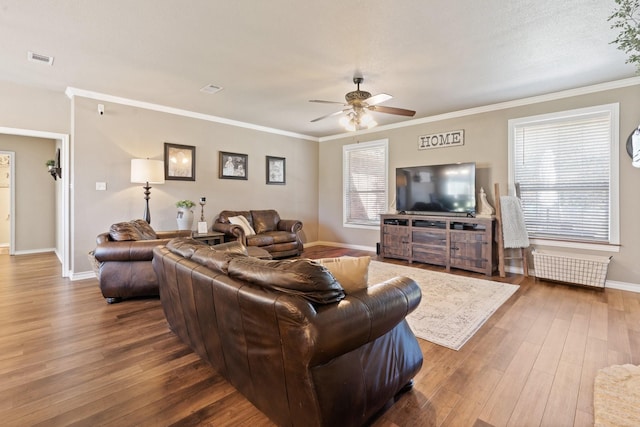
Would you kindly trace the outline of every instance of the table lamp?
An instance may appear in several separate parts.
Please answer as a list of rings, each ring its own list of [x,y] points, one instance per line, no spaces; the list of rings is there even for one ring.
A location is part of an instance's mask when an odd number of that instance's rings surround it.
[[[149,184],[164,184],[164,162],[160,160],[140,159],[131,159],[131,183],[144,183],[145,207],[143,217],[146,222],[150,224],[151,220],[149,206],[150,190],[151,188]]]

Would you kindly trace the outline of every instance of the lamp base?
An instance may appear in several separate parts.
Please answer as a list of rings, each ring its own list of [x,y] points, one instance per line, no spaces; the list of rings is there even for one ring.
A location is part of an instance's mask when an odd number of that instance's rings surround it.
[[[150,187],[148,181],[144,187],[143,188],[145,189],[144,196],[145,194],[144,200],[145,198],[145,206],[143,214],[143,219],[149,224],[151,223],[151,219],[149,205],[150,193],[150,189],[153,187]]]

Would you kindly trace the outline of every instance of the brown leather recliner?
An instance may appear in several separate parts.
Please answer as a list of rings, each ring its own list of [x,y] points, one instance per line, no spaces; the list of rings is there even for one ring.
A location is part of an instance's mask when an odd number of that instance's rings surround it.
[[[255,246],[268,251],[273,258],[280,258],[300,255],[303,250],[303,243],[299,234],[303,226],[302,221],[281,219],[277,211],[271,210],[233,211],[224,210],[219,215],[212,226],[213,230],[225,233],[228,239],[236,239],[248,247]],[[231,223],[229,217],[244,216],[256,234],[248,235],[242,227]]]
[[[89,257],[95,259],[95,268],[101,291],[108,304],[115,303],[127,298],[159,295],[158,282],[151,263],[154,247],[167,244],[174,237],[191,237],[191,230],[173,231],[155,231],[143,220],[137,220],[112,225],[109,232],[99,234],[96,239],[96,247]]]
[[[171,330],[260,410],[279,426],[360,426],[366,423],[402,391],[406,391],[422,365],[423,357],[418,342],[404,318],[419,305],[421,297],[420,287],[410,278],[398,277],[346,295],[342,287],[324,267],[308,259],[264,260],[244,256],[224,254],[208,247],[175,238],[167,246],[154,248],[153,264],[159,280],[161,303]]]

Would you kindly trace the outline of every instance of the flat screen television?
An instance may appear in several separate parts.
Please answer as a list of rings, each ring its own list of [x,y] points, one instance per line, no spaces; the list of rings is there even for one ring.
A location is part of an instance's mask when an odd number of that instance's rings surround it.
[[[396,208],[399,213],[450,216],[475,216],[475,163],[456,163],[450,164],[433,165],[396,168]]]

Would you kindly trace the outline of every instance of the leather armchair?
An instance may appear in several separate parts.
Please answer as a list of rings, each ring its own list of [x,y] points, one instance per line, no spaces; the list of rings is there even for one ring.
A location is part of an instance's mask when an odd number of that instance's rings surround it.
[[[168,243],[173,237],[191,237],[191,230],[182,230],[180,231],[165,231],[153,232],[156,238],[152,239],[116,241],[110,232],[100,233],[96,239],[97,248],[90,254],[95,260],[95,266],[101,292],[109,304],[115,303],[127,298],[159,295],[158,282],[152,266],[153,248]]]
[[[255,246],[268,251],[273,258],[280,258],[300,255],[303,250],[303,243],[299,234],[303,226],[302,221],[289,219],[281,219],[277,211],[270,210],[231,211],[225,210],[219,214],[212,227],[213,230],[225,233],[227,240],[237,240],[249,247]],[[241,225],[232,224],[228,218],[244,216],[256,234],[249,236]]]

